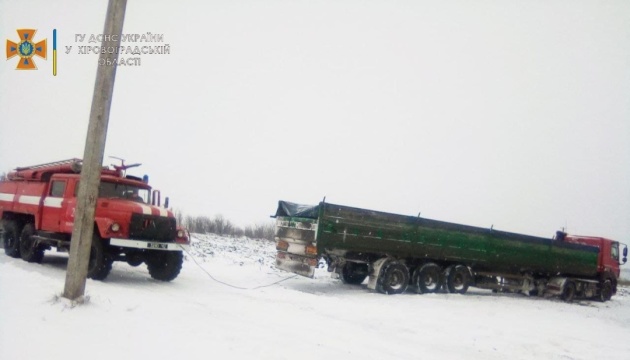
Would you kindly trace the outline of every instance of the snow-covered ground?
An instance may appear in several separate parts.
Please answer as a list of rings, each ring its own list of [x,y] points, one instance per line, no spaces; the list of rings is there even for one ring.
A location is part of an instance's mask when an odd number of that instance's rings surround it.
[[[264,240],[234,239],[198,234],[180,276],[170,284],[151,280],[144,266],[134,268],[118,262],[105,282],[88,280],[86,294],[89,298],[86,304],[74,307],[58,297],[64,286],[67,255],[47,251],[43,264],[31,264],[0,254],[0,359],[338,359],[596,359],[630,359],[630,289],[624,287],[607,303],[581,301],[573,304],[552,300],[474,290],[465,295],[440,294],[430,295],[407,294],[388,296],[372,292],[364,286],[341,285],[322,268],[311,280],[274,269],[274,244]]]

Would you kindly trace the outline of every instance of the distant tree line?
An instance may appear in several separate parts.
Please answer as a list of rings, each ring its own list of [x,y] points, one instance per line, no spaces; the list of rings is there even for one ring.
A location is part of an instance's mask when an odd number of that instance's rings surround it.
[[[236,225],[219,213],[213,217],[205,216],[198,216],[184,215],[180,210],[175,210],[174,212],[178,224],[184,227],[192,233],[208,234],[210,233],[225,236],[239,237],[244,236],[251,238],[264,239],[273,241],[275,237],[275,225],[273,222],[263,223],[241,227]]]

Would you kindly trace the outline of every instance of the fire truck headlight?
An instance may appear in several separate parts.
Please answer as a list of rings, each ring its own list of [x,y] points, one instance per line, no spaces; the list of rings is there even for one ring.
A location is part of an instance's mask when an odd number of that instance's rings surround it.
[[[178,230],[177,233],[177,237],[182,238],[184,238],[185,234],[184,230]]]
[[[120,225],[117,223],[113,223],[111,226],[111,230],[114,232],[118,232],[120,229]]]

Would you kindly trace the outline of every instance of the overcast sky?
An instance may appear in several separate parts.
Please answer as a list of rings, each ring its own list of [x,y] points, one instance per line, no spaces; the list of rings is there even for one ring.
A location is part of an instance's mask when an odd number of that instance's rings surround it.
[[[171,45],[169,55],[141,55],[141,66],[118,68],[105,155],[144,163],[134,174],[149,174],[153,185],[169,196],[173,207],[191,215],[223,215],[240,225],[269,221],[279,199],[316,205],[325,195],[328,202],[430,218],[549,237],[564,226],[572,234],[607,236],[630,244],[630,1],[219,1],[128,1],[124,34],[163,34],[165,44]],[[38,71],[16,71],[17,59],[4,60],[0,70],[0,172],[20,166],[83,156],[98,56],[79,54],[78,45],[99,45],[76,41],[75,34],[101,34],[107,1],[0,1],[0,40],[18,41],[17,28],[36,28],[35,41],[48,38],[48,60],[35,58]],[[58,76],[52,76],[52,29],[58,30]]]

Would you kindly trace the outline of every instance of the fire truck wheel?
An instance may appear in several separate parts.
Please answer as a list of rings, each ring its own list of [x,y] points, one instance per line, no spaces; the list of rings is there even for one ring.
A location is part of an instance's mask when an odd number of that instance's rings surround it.
[[[357,285],[361,284],[365,280],[368,275],[368,268],[367,264],[358,263],[352,262],[346,262],[341,270],[340,277],[343,283],[348,284]]]
[[[31,223],[27,223],[22,230],[20,239],[19,243],[21,258],[25,261],[30,262],[41,263],[44,256],[44,250],[37,243],[35,239],[33,239],[33,235],[35,235],[35,226]]]
[[[4,246],[5,254],[12,257],[16,258],[20,257],[19,241],[19,237],[20,231],[19,226],[17,222],[13,220],[4,220],[3,224],[4,230],[3,236],[4,240]]]
[[[448,273],[446,280],[446,284],[449,292],[451,293],[464,294],[466,293],[470,283],[470,272],[466,266],[460,265],[452,267]]]
[[[148,270],[152,278],[162,281],[170,281],[176,278],[181,270],[183,262],[183,255],[181,251],[160,251],[156,250],[149,253],[146,260]]]
[[[377,291],[388,295],[404,293],[408,286],[409,282],[409,270],[404,264],[394,260],[392,260],[383,265],[380,275],[378,277],[376,288]]]
[[[108,275],[112,268],[113,261],[110,256],[105,253],[105,251],[102,240],[96,233],[93,237],[91,246],[90,251],[90,257],[88,265],[88,270],[87,277],[96,280],[104,280]]]
[[[599,298],[600,301],[605,302],[611,299],[613,291],[613,289],[612,284],[610,280],[606,280],[601,284],[601,288]]]
[[[143,258],[142,254],[128,254],[127,257],[127,262],[130,266],[135,267],[140,266],[144,261],[144,256]]]

